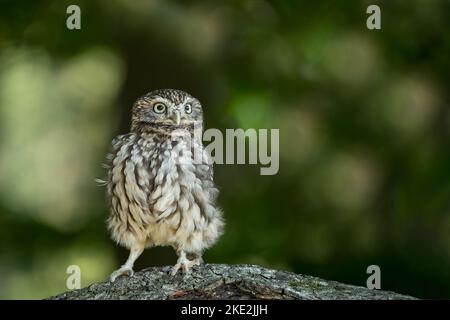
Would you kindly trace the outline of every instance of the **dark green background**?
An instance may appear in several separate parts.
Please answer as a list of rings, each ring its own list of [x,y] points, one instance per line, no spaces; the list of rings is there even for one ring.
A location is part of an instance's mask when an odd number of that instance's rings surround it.
[[[112,137],[128,130],[130,106],[139,95],[156,88],[180,88],[199,98],[204,105],[207,128],[280,128],[280,169],[277,176],[259,176],[259,165],[216,165],[216,180],[221,190],[220,203],[225,213],[228,228],[218,244],[204,255],[208,263],[253,263],[365,286],[367,265],[380,265],[382,288],[423,298],[450,298],[450,124],[449,101],[450,52],[449,1],[400,0],[380,1],[124,1],[1,1],[0,13],[0,298],[43,298],[66,290],[67,266],[80,265],[83,285],[103,280],[126,259],[127,252],[114,246],[105,229],[106,209],[103,190],[93,180],[104,175],[101,165]],[[156,248],[145,252],[136,267],[175,263],[175,255],[170,249]],[[382,29],[371,31],[366,28],[366,7],[372,3],[381,6]],[[81,6],[82,30],[68,31],[65,25],[69,3]]]

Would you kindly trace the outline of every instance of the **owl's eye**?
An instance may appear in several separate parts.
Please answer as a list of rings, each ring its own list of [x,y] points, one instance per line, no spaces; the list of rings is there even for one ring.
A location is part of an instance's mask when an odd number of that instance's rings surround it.
[[[165,112],[166,108],[165,104],[161,103],[156,103],[153,107],[153,111],[156,113],[160,114]]]
[[[189,114],[192,112],[192,105],[190,104],[186,104],[185,107],[185,112]]]

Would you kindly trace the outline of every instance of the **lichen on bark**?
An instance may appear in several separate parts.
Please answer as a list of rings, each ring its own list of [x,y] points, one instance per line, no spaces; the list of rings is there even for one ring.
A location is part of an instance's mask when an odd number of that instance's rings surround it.
[[[364,287],[360,287],[279,270],[273,270],[254,265],[241,265],[207,264],[192,269],[190,275],[182,275],[170,276],[170,267],[153,267],[137,272],[130,278],[125,277],[119,278],[114,282],[95,283],[85,288],[66,292],[50,298],[58,300],[75,299],[101,300],[118,299],[287,299],[320,300],[351,299],[374,300],[415,299],[412,297],[382,290],[371,290]]]

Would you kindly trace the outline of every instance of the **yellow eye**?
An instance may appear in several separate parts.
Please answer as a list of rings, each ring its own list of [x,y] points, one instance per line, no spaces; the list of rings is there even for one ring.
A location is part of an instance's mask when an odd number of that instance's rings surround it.
[[[156,103],[153,107],[153,111],[156,113],[160,114],[165,112],[166,108],[166,106],[162,103]]]
[[[186,104],[185,107],[185,111],[188,115],[189,114],[192,112],[192,105],[190,104]]]

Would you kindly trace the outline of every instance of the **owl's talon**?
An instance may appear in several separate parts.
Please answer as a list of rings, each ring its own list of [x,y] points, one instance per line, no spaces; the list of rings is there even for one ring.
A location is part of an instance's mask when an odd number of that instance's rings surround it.
[[[171,276],[175,276],[176,275],[178,271],[181,267],[182,266],[181,263],[178,263],[174,265],[171,271]]]
[[[190,270],[188,265],[187,264],[183,264],[185,265],[182,265],[183,270],[183,274],[186,275],[190,274]]]
[[[204,263],[204,261],[202,257],[200,257],[202,256],[198,257],[192,260],[191,262],[193,266],[199,266]]]
[[[113,272],[110,276],[110,281],[113,282],[119,277],[121,276],[125,276],[132,277],[134,274],[134,272],[132,268],[124,266],[121,267],[121,268]]]
[[[182,269],[184,275],[186,275],[190,274],[190,268],[195,265],[197,265],[197,262],[193,260],[194,261],[191,261],[186,258],[179,258],[177,262],[172,269],[171,274],[171,276],[175,276],[180,268]]]

